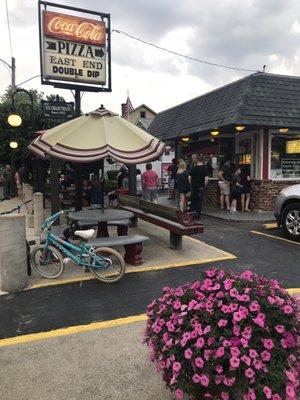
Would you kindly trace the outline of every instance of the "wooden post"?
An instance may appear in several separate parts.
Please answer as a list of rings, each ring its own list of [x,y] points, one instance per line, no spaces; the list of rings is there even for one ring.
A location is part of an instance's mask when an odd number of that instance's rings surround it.
[[[53,214],[59,211],[60,206],[59,191],[59,186],[58,169],[60,165],[60,160],[56,159],[57,158],[50,157],[50,183],[51,203],[51,213]]]
[[[131,195],[135,196],[136,194],[136,165],[130,165],[128,166],[129,174],[129,195]]]

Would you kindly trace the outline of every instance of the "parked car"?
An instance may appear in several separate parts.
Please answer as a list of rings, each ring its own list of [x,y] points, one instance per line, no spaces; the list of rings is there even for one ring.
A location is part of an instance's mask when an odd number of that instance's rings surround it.
[[[281,227],[286,237],[293,240],[300,241],[300,184],[296,184],[288,187],[282,190],[278,196],[276,200],[275,209],[274,213],[277,221],[278,226]]]

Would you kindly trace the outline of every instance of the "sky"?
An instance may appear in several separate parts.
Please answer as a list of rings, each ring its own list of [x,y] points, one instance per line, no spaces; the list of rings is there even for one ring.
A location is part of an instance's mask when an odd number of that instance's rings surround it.
[[[64,4],[111,14],[112,29],[121,30],[144,40],[188,56],[219,64],[258,71],[266,64],[266,72],[288,75],[300,75],[300,0],[150,0],[64,0]],[[134,108],[144,103],[157,112],[171,107],[238,79],[251,73],[242,71],[220,68],[181,58],[146,45],[114,32],[112,36],[112,93],[84,93],[82,100],[82,111],[87,112],[93,110],[103,104],[108,109],[120,113],[121,103],[126,101],[128,91]],[[18,84],[40,73],[38,26],[38,9],[36,0],[7,0],[11,34],[13,55],[16,59],[17,72],[16,80]],[[11,56],[6,14],[6,0],[0,0],[1,59],[10,64]],[[35,88],[47,94],[59,94],[69,101],[73,100],[72,93],[68,90],[60,90],[40,84],[40,79],[36,78],[21,86],[26,89]],[[11,79],[8,71],[0,61],[0,94],[4,93]]]

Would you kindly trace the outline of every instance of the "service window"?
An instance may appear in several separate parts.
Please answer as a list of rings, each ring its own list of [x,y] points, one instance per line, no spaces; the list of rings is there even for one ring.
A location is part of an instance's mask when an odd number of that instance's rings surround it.
[[[299,179],[300,177],[300,132],[288,132],[286,133],[272,133],[271,138],[271,154],[270,177],[272,179],[288,180]]]

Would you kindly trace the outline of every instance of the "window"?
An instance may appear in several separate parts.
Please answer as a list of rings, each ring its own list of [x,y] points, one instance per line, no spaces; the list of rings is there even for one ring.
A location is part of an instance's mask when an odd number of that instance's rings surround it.
[[[300,132],[283,133],[273,133],[271,137],[271,168],[270,179],[300,179]]]
[[[146,118],[146,112],[145,111],[141,111],[140,114],[141,119],[142,118]]]

